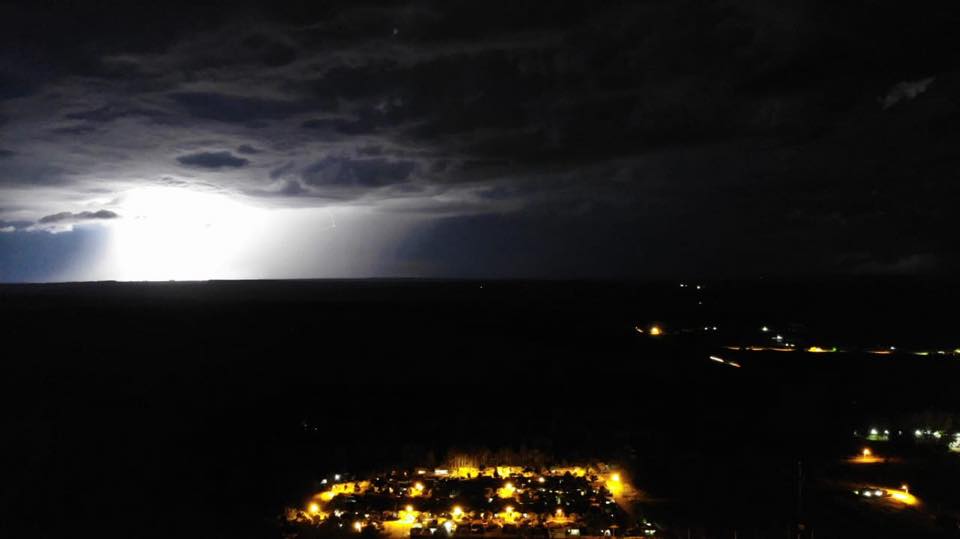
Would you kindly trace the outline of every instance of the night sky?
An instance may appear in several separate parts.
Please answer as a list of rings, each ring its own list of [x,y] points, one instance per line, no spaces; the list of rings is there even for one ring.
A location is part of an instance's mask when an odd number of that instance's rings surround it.
[[[960,197],[960,10],[949,2],[815,1],[514,2],[306,2],[297,8],[232,4],[187,8],[137,2],[92,8],[8,6],[0,8],[0,281],[329,277],[743,278],[847,274],[946,275],[960,268],[956,204]]]

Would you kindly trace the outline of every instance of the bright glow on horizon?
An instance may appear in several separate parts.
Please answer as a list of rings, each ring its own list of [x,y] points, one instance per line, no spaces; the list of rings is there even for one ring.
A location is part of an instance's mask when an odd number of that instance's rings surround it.
[[[198,192],[184,188],[151,187],[130,191],[123,197],[119,210],[124,218],[115,224],[112,239],[113,258],[117,280],[201,280],[217,278],[239,278],[246,273],[238,263],[244,251],[258,242],[266,219],[267,210],[246,205],[223,194]]]
[[[397,247],[428,220],[422,216],[387,212],[378,207],[356,204],[328,205],[306,205],[294,208],[272,206],[260,199],[183,187],[144,187],[121,192],[116,202],[108,206],[119,218],[78,225],[96,230],[103,248],[76,259],[52,280],[59,281],[190,281],[244,279],[362,278],[423,276],[417,267],[398,255]]]

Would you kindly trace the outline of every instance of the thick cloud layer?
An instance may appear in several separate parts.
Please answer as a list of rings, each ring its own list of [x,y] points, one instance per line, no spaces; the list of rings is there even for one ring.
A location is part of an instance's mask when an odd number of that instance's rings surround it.
[[[249,160],[235,156],[227,151],[221,151],[217,152],[199,152],[177,157],[177,161],[182,164],[188,166],[210,169],[233,168],[237,168],[242,167],[248,164]]]
[[[76,221],[103,219],[113,219],[119,217],[115,212],[108,210],[99,210],[95,212],[87,211],[75,213],[67,212],[62,212],[42,217],[38,222],[43,224]]]
[[[220,192],[271,208],[326,207],[333,202],[417,217],[415,229],[385,261],[431,275],[671,275],[685,272],[735,276],[775,273],[856,271],[922,273],[956,269],[957,185],[959,59],[952,51],[960,9],[889,2],[738,2],[412,2],[326,2],[295,9],[208,6],[182,11],[146,7],[61,11],[8,9],[0,21],[0,220],[36,223],[46,216],[101,210],[132,188],[161,185]]]

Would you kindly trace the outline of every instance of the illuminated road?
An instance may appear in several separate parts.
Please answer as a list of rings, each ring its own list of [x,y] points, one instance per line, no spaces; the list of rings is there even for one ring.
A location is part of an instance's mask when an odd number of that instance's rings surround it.
[[[866,484],[848,484],[848,488],[856,495],[865,500],[888,507],[893,507],[899,509],[903,509],[909,507],[915,508],[921,506],[921,502],[914,494],[910,493],[906,485],[903,485],[899,488],[893,488]]]

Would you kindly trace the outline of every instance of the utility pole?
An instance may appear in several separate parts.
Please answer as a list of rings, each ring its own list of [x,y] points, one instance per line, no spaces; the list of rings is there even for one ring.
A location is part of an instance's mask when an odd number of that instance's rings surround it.
[[[801,539],[805,527],[802,521],[802,513],[803,507],[802,503],[803,493],[803,475],[802,460],[797,460],[797,507],[796,511],[797,529],[797,539]]]

